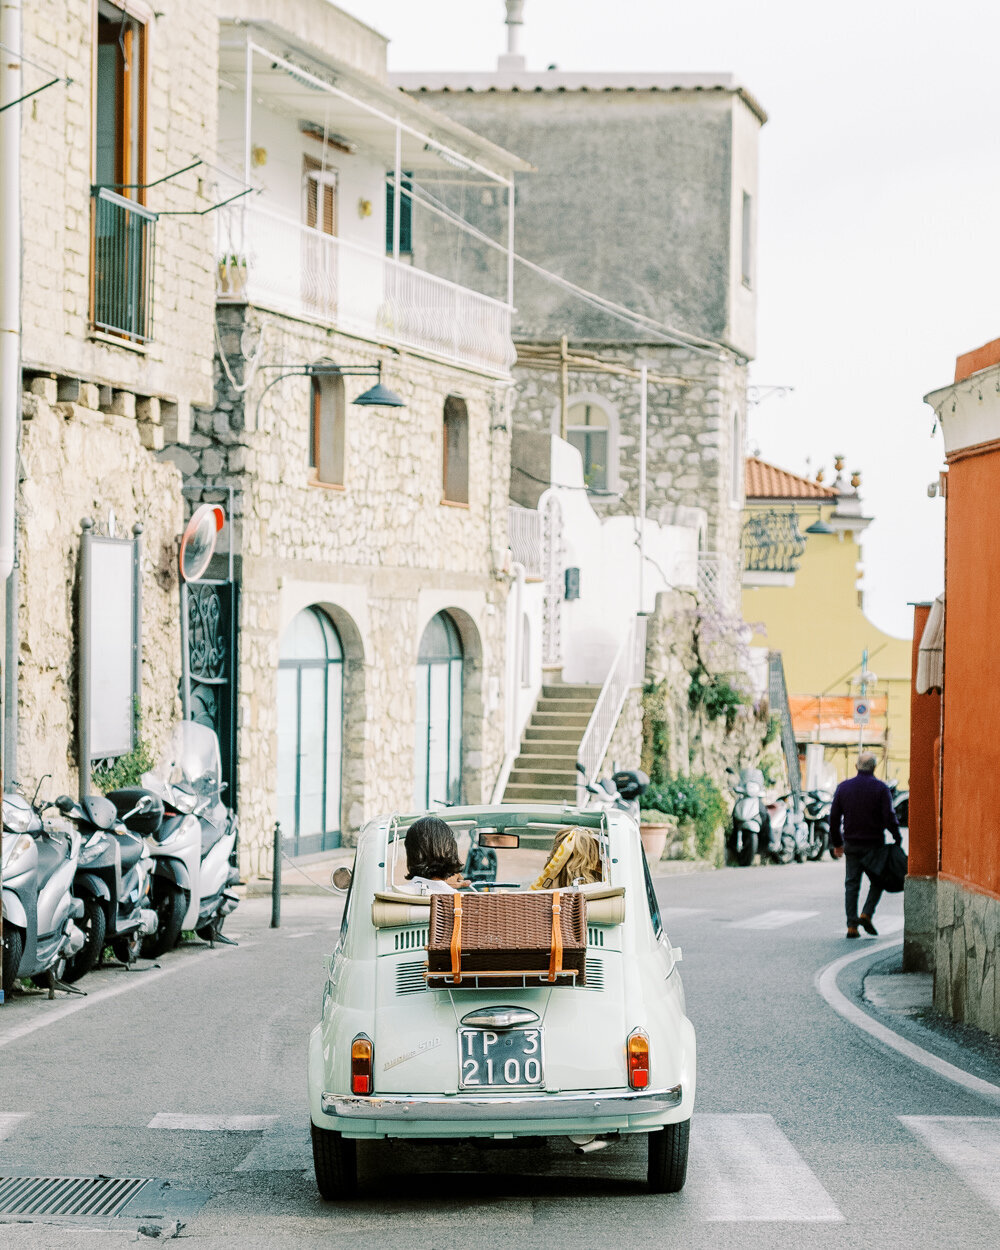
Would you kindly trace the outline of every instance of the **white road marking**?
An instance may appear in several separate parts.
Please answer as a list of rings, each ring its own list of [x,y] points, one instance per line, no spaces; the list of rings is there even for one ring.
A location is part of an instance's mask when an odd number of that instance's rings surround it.
[[[844,1218],[827,1191],[769,1114],[710,1114],[694,1116],[691,1135],[691,1154],[687,1190],[704,1220],[715,1222],[842,1222]]]
[[[911,1132],[920,1137],[939,1160],[957,1173],[966,1184],[1000,1214],[1000,1117],[941,1117],[899,1116],[900,1120]]]
[[[817,916],[819,911],[806,911],[772,910],[744,920],[731,922],[730,927],[759,930],[768,930],[778,928]]]
[[[206,949],[192,956],[181,958],[167,967],[148,971],[124,973],[120,971],[121,982],[98,991],[88,990],[84,998],[77,998],[49,1009],[42,1003],[33,1004],[33,1010],[39,1012],[24,1022],[0,1032],[0,1049],[40,1029],[57,1022],[74,1013],[132,990],[139,989],[185,968],[191,967],[194,960],[217,958],[227,953],[222,947],[211,950]],[[242,943],[239,949],[244,951],[253,947],[253,942]],[[5,1015],[11,1008],[5,1005]]]
[[[294,939],[309,937],[314,935],[315,931],[306,931],[300,932],[286,933],[284,936],[289,940],[296,940]]]
[[[28,1113],[0,1113],[0,1141],[4,1140],[17,1128],[21,1121],[27,1118]]]
[[[869,945],[833,961],[817,972],[814,983],[819,993],[839,1015],[907,1058],[933,1072],[938,1076],[962,1087],[990,1102],[1000,1104],[1000,1087],[963,1070],[906,1039],[869,1015],[849,1000],[837,987],[837,978],[842,969],[855,961],[901,945],[899,939]]]
[[[279,1118],[275,1115],[243,1115],[237,1114],[205,1115],[162,1112],[157,1114],[147,1126],[151,1129],[162,1129],[188,1131],[239,1131],[248,1132],[265,1130]]]
[[[876,915],[875,922],[881,936],[884,936],[901,931],[904,926],[904,916],[891,916],[881,917]]]

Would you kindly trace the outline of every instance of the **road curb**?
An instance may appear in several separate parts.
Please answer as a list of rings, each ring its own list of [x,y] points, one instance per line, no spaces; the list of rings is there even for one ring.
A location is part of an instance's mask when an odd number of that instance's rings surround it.
[[[1000,1087],[960,1068],[907,1039],[870,1015],[847,998],[837,986],[837,978],[843,969],[854,963],[877,954],[902,946],[902,938],[882,942],[842,956],[821,968],[814,977],[814,984],[818,992],[839,1015],[878,1041],[942,1078],[996,1105],[1000,1105]]]

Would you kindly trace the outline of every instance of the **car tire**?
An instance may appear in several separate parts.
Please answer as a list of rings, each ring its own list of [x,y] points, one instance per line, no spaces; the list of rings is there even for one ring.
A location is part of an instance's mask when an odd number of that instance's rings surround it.
[[[685,1183],[688,1160],[690,1128],[690,1119],[666,1126],[662,1129],[648,1134],[648,1151],[647,1178],[649,1191],[653,1193],[675,1193],[680,1191]]]
[[[180,935],[183,921],[188,905],[188,897],[185,891],[175,887],[165,886],[154,902],[158,920],[156,932],[142,941],[142,955],[146,958],[156,958],[175,948]]]
[[[84,902],[84,915],[79,926],[85,932],[85,943],[77,954],[67,961],[63,981],[69,984],[76,982],[97,965],[103,953],[106,934],[106,919],[103,904],[97,898],[86,898]]]
[[[17,976],[19,966],[23,955],[24,943],[24,935],[21,929],[9,923],[4,923],[3,928],[2,955],[2,988],[6,997],[10,994]]]
[[[320,1195],[326,1201],[342,1201],[356,1196],[358,1187],[357,1172],[357,1143],[355,1139],[344,1138],[339,1132],[318,1127],[311,1123],[311,1131],[315,1176]]]
[[[757,836],[751,833],[744,835],[742,847],[738,849],[735,855],[735,859],[738,865],[746,867],[751,865],[757,850]]]

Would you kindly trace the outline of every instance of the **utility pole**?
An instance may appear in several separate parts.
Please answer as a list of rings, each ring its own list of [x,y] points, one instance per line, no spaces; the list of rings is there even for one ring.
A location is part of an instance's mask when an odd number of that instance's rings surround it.
[[[14,560],[14,530],[17,444],[20,415],[21,372],[21,265],[20,148],[22,73],[20,57],[22,42],[22,0],[0,0],[0,585],[3,601],[0,605],[0,794],[5,789],[3,724],[6,709],[3,705],[7,658],[6,601]],[[3,919],[0,905],[0,951],[3,946]],[[3,985],[0,966],[0,1004],[8,987]]]
[[[639,559],[638,582],[638,612],[643,614],[645,601],[644,590],[646,519],[647,503],[647,429],[648,421],[648,365],[643,362],[640,366],[640,444],[638,498],[638,541]]]

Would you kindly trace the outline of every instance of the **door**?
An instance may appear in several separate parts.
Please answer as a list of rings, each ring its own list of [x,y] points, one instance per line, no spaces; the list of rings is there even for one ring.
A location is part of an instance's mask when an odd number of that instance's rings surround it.
[[[443,612],[432,618],[424,632],[419,649],[416,679],[417,710],[415,732],[414,769],[414,803],[419,810],[437,803],[458,803],[461,795],[463,651],[458,631],[451,617]]]
[[[303,210],[306,229],[303,233],[302,264],[302,297],[308,308],[321,317],[332,319],[336,312],[338,279],[337,244],[338,175],[336,170],[324,167],[322,163],[306,155],[303,159]]]

